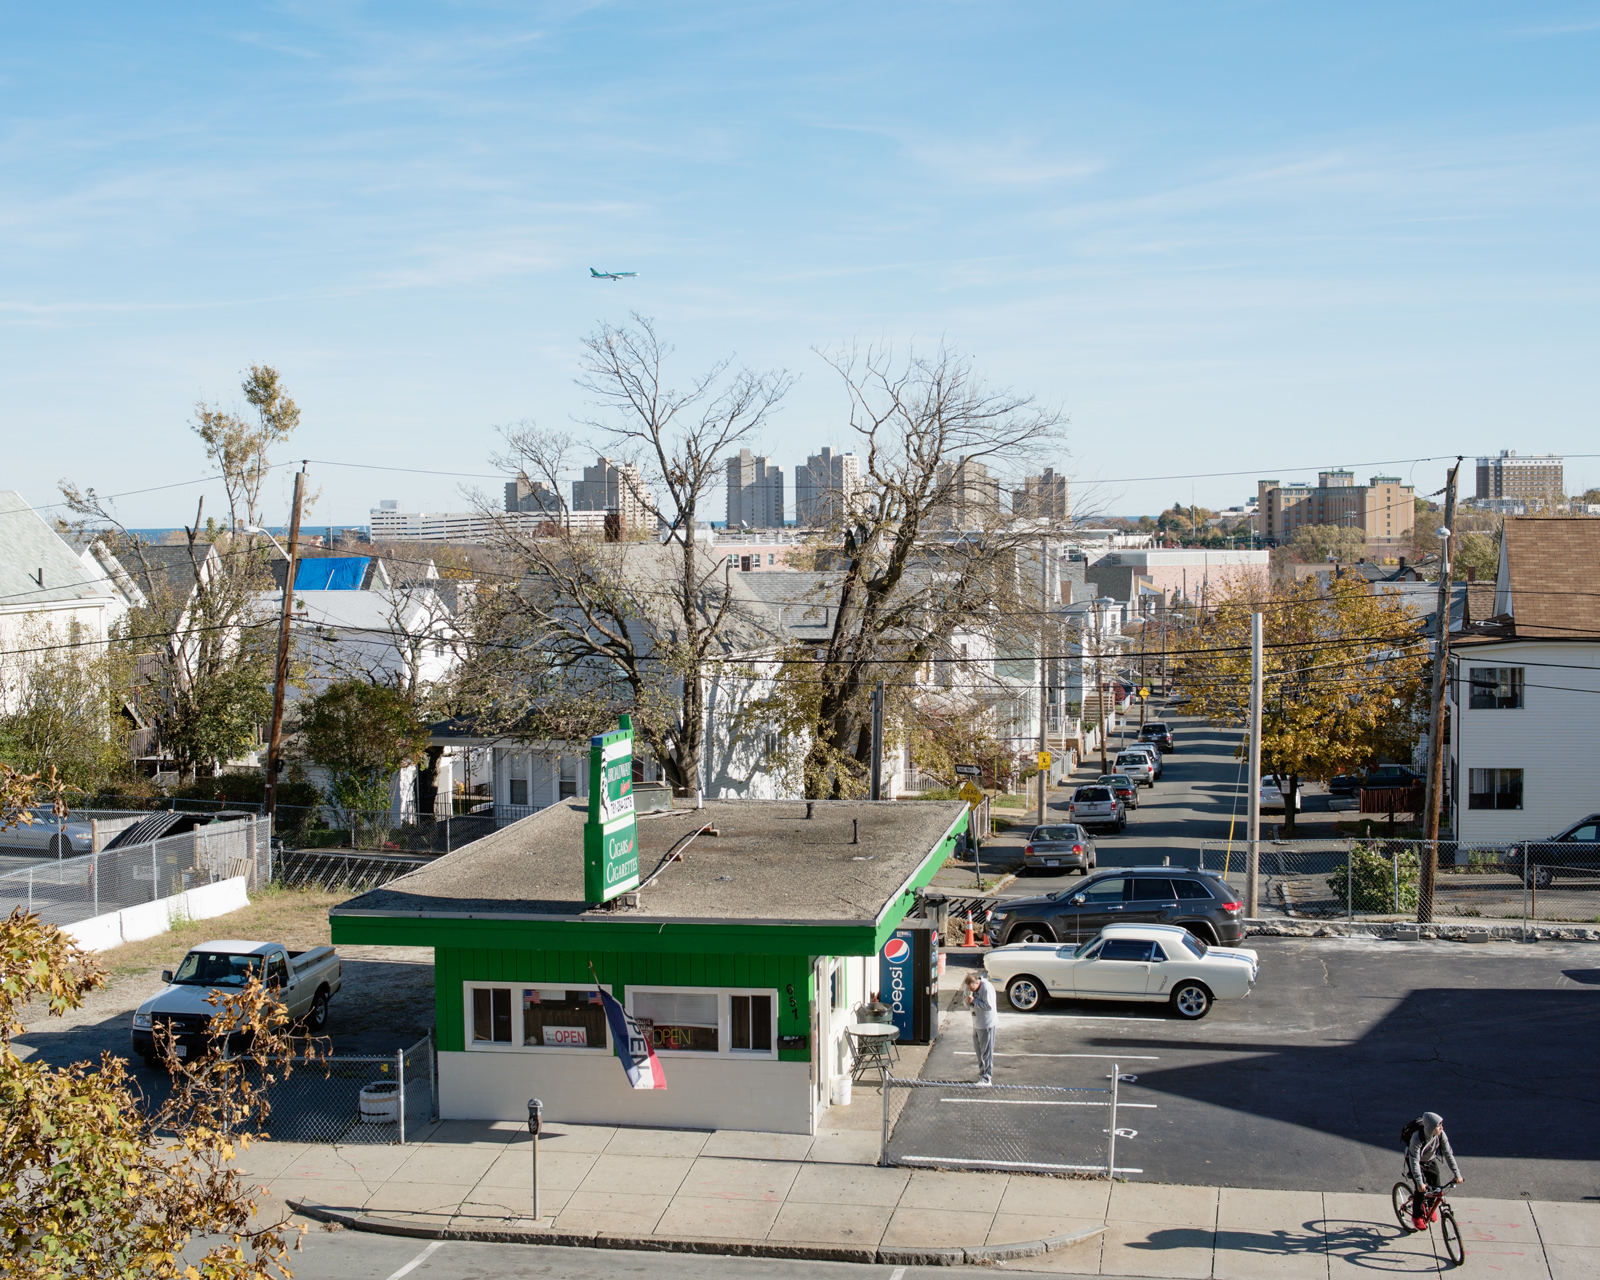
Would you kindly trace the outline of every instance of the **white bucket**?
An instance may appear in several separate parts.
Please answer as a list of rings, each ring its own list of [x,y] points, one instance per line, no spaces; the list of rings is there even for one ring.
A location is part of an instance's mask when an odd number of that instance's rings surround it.
[[[833,1101],[835,1105],[844,1106],[850,1106],[852,1098],[853,1078],[848,1073],[834,1080],[833,1089]]]
[[[376,1124],[397,1123],[399,1111],[399,1083],[392,1081],[379,1081],[365,1086],[360,1090],[359,1107],[362,1122]]]

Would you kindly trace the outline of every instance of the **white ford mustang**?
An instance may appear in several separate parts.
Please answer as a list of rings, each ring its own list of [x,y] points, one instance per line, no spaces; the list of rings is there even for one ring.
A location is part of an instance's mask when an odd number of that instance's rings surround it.
[[[1255,950],[1210,946],[1175,925],[1107,925],[1096,937],[1081,945],[1021,943],[996,948],[985,954],[984,968],[996,986],[1003,989],[1015,1010],[1026,1012],[1040,1008],[1046,997],[1132,1001],[1168,1001],[1176,1014],[1190,1020],[1204,1017],[1216,1000],[1247,997],[1260,969]]]

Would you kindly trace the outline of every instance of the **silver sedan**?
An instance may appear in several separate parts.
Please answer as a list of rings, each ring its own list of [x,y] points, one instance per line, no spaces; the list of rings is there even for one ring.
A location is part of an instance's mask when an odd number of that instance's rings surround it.
[[[48,807],[27,810],[31,823],[20,820],[0,832],[0,846],[19,851],[42,852],[55,857],[70,857],[92,851],[93,833],[88,820],[69,818],[59,821]]]

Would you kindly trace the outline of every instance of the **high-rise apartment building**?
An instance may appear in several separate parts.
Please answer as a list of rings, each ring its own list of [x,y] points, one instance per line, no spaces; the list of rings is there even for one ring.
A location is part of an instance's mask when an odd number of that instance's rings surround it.
[[[742,528],[782,528],[785,524],[784,484],[782,469],[769,465],[768,458],[755,456],[747,447],[727,461],[727,525],[730,530]]]
[[[1564,495],[1564,460],[1562,456],[1549,454],[1520,456],[1514,451],[1502,450],[1498,457],[1479,457],[1476,462],[1476,500],[1503,500],[1546,505],[1552,509]]]
[[[520,475],[516,480],[505,483],[505,512],[535,512],[553,514],[560,512],[561,506],[558,493],[544,481],[532,481],[525,475]]]
[[[1018,517],[1064,523],[1069,519],[1070,509],[1067,476],[1056,474],[1052,468],[1046,468],[1041,476],[1024,477],[1024,488],[1012,492],[1012,513]]]
[[[805,466],[796,468],[795,477],[796,523],[802,526],[826,524],[841,517],[850,507],[852,500],[863,486],[860,470],[860,459],[853,453],[838,454],[825,445],[818,454],[810,455]]]
[[[990,476],[987,464],[971,459],[965,459],[957,464],[941,464],[937,479],[946,496],[937,517],[939,522],[952,529],[976,529],[992,525],[1003,516],[1000,480]]]
[[[1409,542],[1415,519],[1415,487],[1401,483],[1401,477],[1374,475],[1366,485],[1356,485],[1351,471],[1337,470],[1319,473],[1318,485],[1298,484],[1283,485],[1276,479],[1258,481],[1259,528],[1262,537],[1272,545],[1288,544],[1297,528],[1314,525],[1361,529],[1370,544],[1397,544]]]
[[[572,510],[577,511],[616,512],[621,530],[636,529],[655,525],[654,495],[645,487],[637,465],[632,463],[616,464],[602,455],[595,466],[585,468],[583,481],[573,481]]]

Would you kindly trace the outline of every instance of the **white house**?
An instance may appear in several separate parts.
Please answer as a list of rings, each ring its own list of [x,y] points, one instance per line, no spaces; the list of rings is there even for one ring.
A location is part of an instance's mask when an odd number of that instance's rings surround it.
[[[1600,758],[1593,749],[1600,690],[1600,595],[1593,584],[1600,559],[1600,522],[1582,517],[1506,520],[1491,619],[1470,620],[1453,636],[1448,687],[1447,778],[1450,825],[1459,841],[1491,843],[1550,837],[1600,809]]]
[[[16,491],[0,491],[0,667],[11,668],[41,646],[72,641],[92,653],[107,640],[109,629],[126,608],[119,608],[120,596],[103,574],[89,571],[71,546]],[[0,702],[14,672],[0,671]]]

